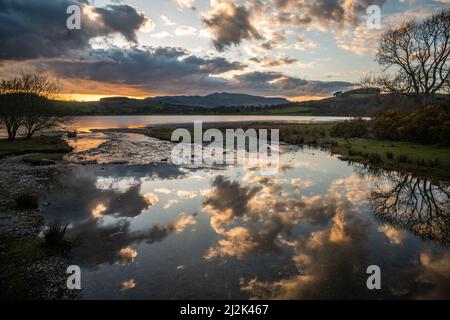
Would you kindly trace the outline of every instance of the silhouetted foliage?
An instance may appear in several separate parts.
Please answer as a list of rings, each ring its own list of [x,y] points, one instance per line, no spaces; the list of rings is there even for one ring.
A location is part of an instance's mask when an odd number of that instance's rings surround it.
[[[423,106],[429,104],[438,93],[448,92],[450,85],[450,10],[446,9],[434,14],[423,20],[412,19],[393,29],[388,30],[381,38],[377,58],[378,63],[384,67],[384,71],[390,70],[378,76],[367,76],[360,82],[364,86],[377,86],[384,92],[410,96]]]
[[[36,131],[41,131],[58,128],[69,120],[67,117],[57,110],[52,100],[55,96],[59,89],[56,84],[43,75],[34,73],[25,73],[21,77],[17,77],[11,80],[4,80],[0,81],[0,123],[6,128],[9,140],[14,140],[21,127],[25,133],[25,138],[31,138]]]
[[[22,193],[18,195],[17,196],[15,200],[18,209],[23,210],[32,210],[38,208],[38,196],[35,194],[26,193]]]
[[[52,247],[58,246],[59,247],[67,246],[69,242],[65,240],[65,236],[68,225],[67,224],[63,224],[60,220],[55,220],[53,221],[47,225],[43,232],[45,243],[47,246]]]
[[[372,122],[372,130],[376,138],[407,141],[423,143],[444,144],[449,144],[450,130],[450,113],[443,106],[429,106],[408,114],[405,114],[395,110],[390,110],[375,116]]]
[[[369,126],[368,122],[364,120],[360,119],[354,120],[346,120],[342,122],[337,123],[331,130],[331,136],[336,137],[341,137],[346,139],[353,138],[359,138],[367,135],[369,130],[368,131]]]

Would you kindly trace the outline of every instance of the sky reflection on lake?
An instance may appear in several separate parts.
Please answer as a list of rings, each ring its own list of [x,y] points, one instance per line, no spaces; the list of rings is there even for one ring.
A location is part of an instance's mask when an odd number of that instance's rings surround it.
[[[46,199],[50,204],[43,212],[49,220],[58,218],[70,223],[69,236],[73,238],[72,260],[82,268],[83,299],[226,299],[243,298],[280,299],[363,298],[450,298],[449,190],[426,181],[398,174],[370,173],[362,167],[352,166],[322,151],[289,147],[281,156],[281,171],[274,177],[261,176],[253,167],[231,166],[216,170],[208,168],[189,169],[167,164],[132,166],[115,165],[97,166],[80,166],[60,179],[60,184]],[[373,264],[380,265],[382,273],[382,291],[369,291],[366,286],[366,267]]]

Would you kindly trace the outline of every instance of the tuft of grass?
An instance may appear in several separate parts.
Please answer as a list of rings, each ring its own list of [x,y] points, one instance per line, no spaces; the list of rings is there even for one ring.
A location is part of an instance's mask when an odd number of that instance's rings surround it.
[[[37,209],[39,205],[38,196],[38,195],[31,193],[22,193],[17,196],[15,200],[16,204],[16,207],[20,210],[32,210]]]
[[[49,247],[66,247],[69,243],[65,238],[66,233],[68,225],[59,220],[53,220],[55,221],[50,222],[45,228],[43,232],[44,237],[45,245]]]
[[[394,154],[392,152],[388,151],[387,153],[386,151],[386,155],[387,159],[393,160],[392,159],[394,158]]]
[[[376,153],[372,153],[369,155],[369,159],[370,163],[377,164],[382,162],[380,154]]]
[[[408,161],[409,160],[407,155],[401,154],[397,156],[397,161],[401,163],[407,163]]]

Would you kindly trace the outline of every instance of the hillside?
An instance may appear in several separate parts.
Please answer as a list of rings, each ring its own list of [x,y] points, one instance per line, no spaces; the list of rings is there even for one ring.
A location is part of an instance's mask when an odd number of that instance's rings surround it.
[[[239,95],[243,105],[232,105],[236,102],[229,95],[217,94],[209,95],[207,99],[212,99],[217,96],[219,102],[211,103],[218,106],[205,106],[200,102],[206,99],[196,100],[195,105],[179,105],[179,101],[188,101],[178,97],[169,97],[164,97],[141,99],[134,99],[123,97],[106,98],[96,102],[77,102],[57,101],[58,105],[63,112],[72,115],[167,115],[227,114],[249,114],[272,115],[303,115],[326,116],[372,116],[377,113],[390,108],[394,108],[406,111],[411,111],[415,109],[414,103],[407,99],[389,95],[383,95],[369,91],[351,90],[332,97],[320,100],[299,102],[290,102],[274,105],[267,104],[268,100],[275,102],[288,101],[284,99],[255,97],[256,96]],[[245,101],[249,102],[266,101],[265,105],[245,105]],[[441,95],[435,98],[439,102],[448,101],[448,96]],[[197,98],[196,96],[185,97],[192,101]],[[265,100],[257,100],[260,98]]]
[[[280,98],[269,98],[243,94],[221,93],[215,93],[205,96],[167,96],[144,99],[147,101],[157,103],[163,103],[167,104],[207,108],[222,107],[251,106],[267,106],[280,105],[289,103],[288,99]]]

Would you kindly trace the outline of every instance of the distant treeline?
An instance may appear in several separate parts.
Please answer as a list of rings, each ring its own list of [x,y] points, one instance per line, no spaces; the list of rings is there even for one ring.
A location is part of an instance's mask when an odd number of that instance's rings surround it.
[[[317,116],[339,116],[370,117],[387,110],[394,108],[403,112],[411,112],[415,110],[419,107],[413,100],[403,96],[397,96],[393,94],[363,93],[345,93],[334,97],[315,101],[295,102],[287,104],[275,106],[228,106],[211,108],[164,104],[135,99],[111,101],[105,102],[103,101],[91,102],[59,101],[55,103],[61,111],[69,115],[164,115],[215,114],[274,114],[281,115],[285,114],[294,115],[298,115],[307,114]],[[436,104],[443,104],[448,103],[450,97],[443,95],[436,96]]]

